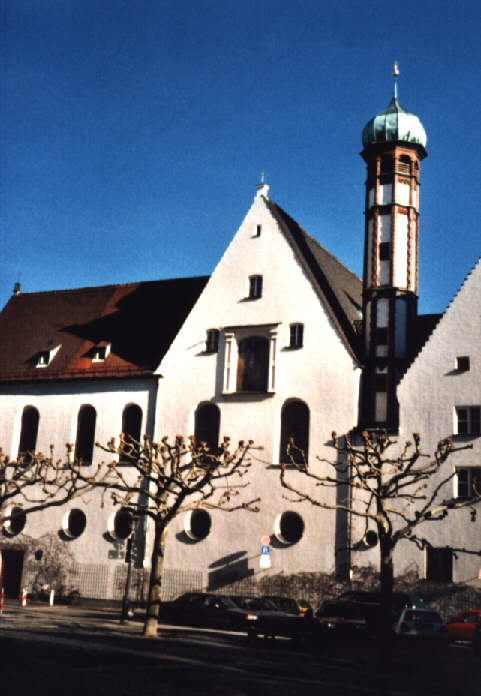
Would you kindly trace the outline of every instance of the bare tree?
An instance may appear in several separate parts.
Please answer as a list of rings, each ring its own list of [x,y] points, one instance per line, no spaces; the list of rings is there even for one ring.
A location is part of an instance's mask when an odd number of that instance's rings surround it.
[[[61,506],[74,497],[78,496],[88,488],[88,484],[80,479],[75,469],[71,471],[69,462],[71,448],[67,447],[65,459],[55,459],[53,446],[51,446],[49,455],[31,452],[21,453],[16,460],[10,460],[0,448],[0,526],[3,526],[7,533],[13,533],[23,525],[28,514],[54,506]]]
[[[243,501],[242,491],[249,485],[244,478],[250,466],[249,452],[253,447],[253,442],[239,442],[238,446],[231,449],[229,438],[225,438],[217,452],[211,451],[205,443],[196,443],[193,437],[186,439],[178,435],[172,443],[165,436],[159,444],[153,443],[144,435],[143,444],[121,434],[119,445],[113,438],[107,446],[97,445],[114,457],[110,464],[99,467],[97,473],[83,480],[94,488],[100,488],[125,510],[130,512],[133,518],[150,518],[154,524],[154,537],[148,599],[144,635],[157,636],[159,607],[161,599],[161,577],[166,530],[170,522],[181,512],[201,508],[218,508],[228,511],[238,510],[259,511],[256,504],[260,499]],[[74,463],[75,474],[85,477],[80,468]]]
[[[318,458],[329,469],[324,475],[312,470],[302,452],[291,439],[288,446],[289,462],[282,464],[280,476],[282,486],[295,494],[296,502],[306,501],[319,508],[341,510],[363,520],[363,537],[367,533],[370,523],[375,526],[379,543],[382,629],[386,635],[390,634],[391,626],[393,582],[393,555],[396,545],[402,540],[408,540],[421,549],[429,547],[431,542],[420,533],[420,525],[427,520],[441,520],[452,510],[481,503],[481,487],[475,488],[473,497],[466,499],[441,499],[446,490],[446,485],[455,477],[455,470],[444,471],[443,466],[452,453],[472,448],[471,444],[456,447],[450,438],[439,442],[433,456],[422,453],[419,434],[413,434],[413,442],[406,442],[398,455],[389,453],[397,443],[384,431],[369,432],[363,431],[358,445],[354,445],[347,434],[340,438],[333,432],[333,446],[337,453],[336,461]],[[336,488],[336,501],[330,501],[303,489],[301,481],[305,478],[324,489]],[[480,554],[481,552],[457,547],[452,551]]]

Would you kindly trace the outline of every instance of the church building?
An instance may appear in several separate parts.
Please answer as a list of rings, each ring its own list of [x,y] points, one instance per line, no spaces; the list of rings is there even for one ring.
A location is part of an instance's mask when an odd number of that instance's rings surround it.
[[[21,451],[47,451],[52,442],[60,457],[67,442],[75,443],[75,453],[88,467],[106,457],[95,445],[123,432],[139,439],[145,433],[155,440],[183,432],[216,447],[225,434],[233,440],[250,439],[263,449],[253,451],[248,494],[261,500],[259,512],[208,510],[184,512],[168,526],[162,593],[168,599],[187,589],[219,589],[237,581],[270,573],[333,572],[378,562],[378,550],[373,546],[342,555],[353,524],[338,512],[296,502],[280,485],[280,469],[291,436],[310,462],[325,470],[333,456],[331,432],[352,433],[362,428],[385,428],[402,442],[415,430],[421,432],[426,451],[433,451],[438,440],[449,435],[474,445],[449,467],[456,467],[446,498],[469,497],[480,463],[481,356],[480,352],[481,270],[479,261],[443,315],[417,315],[421,164],[426,155],[427,135],[418,117],[399,106],[395,81],[394,95],[388,107],[369,121],[361,134],[366,175],[363,279],[358,278],[269,197],[269,186],[258,184],[253,203],[211,276],[41,293],[22,293],[18,287],[0,315],[0,444],[13,460]],[[5,531],[0,540],[4,571],[13,593],[35,573],[34,552],[44,535],[55,535],[55,543],[67,545],[74,582],[85,597],[120,598],[125,574],[125,537],[116,532],[116,510],[108,503],[103,509],[94,495],[61,509],[54,508],[27,516],[21,529]],[[460,582],[476,578],[479,559],[461,557],[448,549],[478,541],[481,518],[465,507],[426,530],[435,551],[423,552],[401,545],[395,558],[395,573],[417,565],[420,576]],[[260,569],[260,539],[271,537],[270,568]],[[143,525],[145,558],[137,558],[138,568],[147,567],[151,527]],[[316,490],[334,504],[337,489]]]

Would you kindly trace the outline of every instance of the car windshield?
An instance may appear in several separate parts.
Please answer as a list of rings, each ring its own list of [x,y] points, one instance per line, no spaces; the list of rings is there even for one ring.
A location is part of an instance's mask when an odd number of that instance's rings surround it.
[[[431,611],[417,611],[411,610],[404,613],[404,619],[411,622],[420,624],[427,623],[442,623],[441,616],[437,612]]]
[[[264,597],[235,597],[234,600],[237,605],[242,608],[250,611],[269,610],[278,610],[278,607],[270,600]]]
[[[337,617],[347,619],[352,619],[365,618],[365,614],[366,612],[364,607],[353,604],[343,603],[332,603],[326,605],[323,608],[321,614],[324,617]]]
[[[236,603],[229,597],[226,597],[220,596],[216,598],[216,602],[220,607],[228,609],[238,609],[238,607]]]

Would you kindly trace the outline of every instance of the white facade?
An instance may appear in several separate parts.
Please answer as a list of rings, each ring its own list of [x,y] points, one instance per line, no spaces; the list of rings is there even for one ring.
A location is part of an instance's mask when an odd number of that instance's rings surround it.
[[[92,405],[96,412],[95,441],[104,445],[113,437],[118,437],[122,430],[122,412],[127,405],[135,404],[143,410],[141,432],[152,433],[157,387],[157,378],[134,378],[130,380],[105,380],[71,381],[41,384],[15,384],[3,389],[0,401],[0,441],[8,448],[12,459],[16,459],[19,446],[21,417],[25,407],[32,406],[39,411],[39,425],[36,451],[48,454],[53,444],[56,459],[66,461],[66,443],[76,443],[78,414],[81,406]],[[80,590],[82,596],[109,599],[122,597],[125,579],[125,541],[116,539],[110,533],[112,517],[118,509],[114,507],[108,495],[102,500],[100,492],[73,499],[66,506],[49,508],[26,516],[26,525],[19,536],[3,539],[2,548],[21,548],[25,550],[24,567],[24,579],[33,580],[36,563],[32,554],[37,546],[36,541],[50,534],[67,547],[69,559],[66,570],[70,569],[69,582]],[[65,533],[68,513],[75,508],[85,514],[85,531],[76,538]],[[92,464],[84,468],[85,473],[93,472],[101,461],[111,461],[111,455],[94,446]]]
[[[452,454],[438,476],[438,481],[459,469],[472,470],[481,466],[481,439],[479,434],[458,434],[463,427],[458,428],[457,408],[465,406],[468,410],[481,407],[481,261],[478,262],[450,304],[430,338],[413,363],[398,388],[400,407],[400,431],[398,439],[402,442],[411,438],[413,432],[417,432],[422,436],[423,451],[432,454],[441,438],[452,437],[455,446],[471,444],[474,448]],[[452,511],[441,522],[425,522],[421,531],[434,547],[465,548],[474,551],[481,550],[481,507],[474,516],[470,507]],[[476,580],[481,567],[481,557],[456,552],[453,556],[452,576],[455,582]],[[395,571],[401,572],[411,563],[416,562],[422,578],[426,573],[426,552],[416,551],[414,544],[403,544],[395,560]],[[456,499],[458,495],[458,475],[444,487],[439,499]],[[469,369],[464,370],[459,358],[469,358]],[[436,480],[431,480],[430,486],[436,485]]]
[[[230,564],[226,559],[234,554],[245,575],[258,574],[261,537],[268,534],[273,540],[271,572],[296,572],[300,569],[331,571],[335,569],[334,547],[336,535],[334,512],[318,510],[309,505],[300,506],[288,501],[280,485],[279,466],[282,407],[288,399],[300,399],[310,409],[309,461],[314,467],[316,456],[332,456],[332,450],[326,447],[333,429],[342,432],[350,430],[357,420],[360,367],[346,348],[304,270],[262,195],[258,195],[207,285],[159,367],[161,376],[156,423],[156,437],[175,432],[194,433],[196,407],[203,403],[215,403],[220,411],[220,436],[229,435],[233,441],[252,439],[262,450],[254,453],[247,498],[261,497],[260,513],[212,511],[212,527],[208,537],[194,544],[185,537],[183,516],[175,520],[168,532],[165,562],[165,574],[195,570],[206,584],[212,584],[222,568],[228,573]],[[236,390],[237,355],[240,341],[248,336],[264,336],[269,342],[269,379],[265,393],[248,393]],[[293,510],[301,516],[305,525],[304,534],[296,544],[284,544],[275,538],[275,520],[286,510]],[[206,332],[215,328],[220,331],[219,352],[209,354],[204,351]],[[294,323],[304,324],[304,338],[302,348],[290,348],[290,326]],[[262,275],[262,297],[248,300],[249,279],[252,275]]]

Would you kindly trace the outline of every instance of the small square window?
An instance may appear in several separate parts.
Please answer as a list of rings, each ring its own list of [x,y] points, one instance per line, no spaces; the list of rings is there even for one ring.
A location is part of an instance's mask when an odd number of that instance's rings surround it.
[[[290,341],[289,348],[299,348],[303,347],[303,333],[304,325],[301,323],[290,324]]]
[[[379,251],[380,257],[379,255],[380,260],[389,260],[390,258],[390,242],[381,242],[379,246]]]
[[[263,277],[259,275],[249,276],[249,299],[259,299],[262,295]]]
[[[469,356],[458,356],[456,359],[456,370],[460,372],[465,372],[470,370],[470,360]]]
[[[206,333],[206,344],[205,351],[208,353],[218,353],[219,337],[219,330],[215,329],[209,329]]]
[[[261,235],[262,227],[259,223],[256,227],[256,237],[260,237]]]

